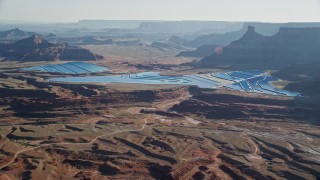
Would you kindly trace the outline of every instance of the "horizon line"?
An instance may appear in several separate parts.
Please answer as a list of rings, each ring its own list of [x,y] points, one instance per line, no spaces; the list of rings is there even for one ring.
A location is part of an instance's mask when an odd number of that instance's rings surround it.
[[[277,24],[292,23],[320,23],[320,21],[269,21],[249,20],[244,21],[236,20],[195,20],[189,19],[181,20],[169,19],[171,20],[162,19],[164,20],[158,19],[110,19],[81,19],[74,21],[48,21],[27,20],[5,19],[0,19],[0,22],[9,23],[9,24],[20,23],[28,24],[32,23],[45,24],[63,24],[74,23],[78,23],[81,21],[136,21],[155,22],[182,22],[186,21],[193,22],[191,21],[198,22],[222,22],[241,23],[273,23]]]

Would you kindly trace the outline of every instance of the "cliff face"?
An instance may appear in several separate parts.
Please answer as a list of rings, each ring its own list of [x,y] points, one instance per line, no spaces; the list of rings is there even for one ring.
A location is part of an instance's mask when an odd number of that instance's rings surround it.
[[[9,60],[28,61],[42,61],[59,59],[64,60],[97,60],[102,58],[102,56],[93,53],[86,49],[74,46],[70,46],[67,44],[55,44],[51,43],[44,39],[38,36],[31,36],[31,37],[23,39],[11,44],[5,45],[1,45],[0,56],[4,57]]]
[[[237,31],[227,32],[223,34],[218,34],[216,33],[200,36],[192,40],[187,40],[180,38],[176,36],[172,36],[169,40],[171,42],[188,47],[191,47],[198,48],[204,45],[216,45],[225,46],[229,44],[233,41],[241,38],[246,32],[246,28],[244,28],[242,29]]]
[[[239,40],[233,42],[224,48],[224,53],[220,54],[215,54],[202,60],[201,66],[206,66],[217,67],[222,66],[237,69],[280,69],[289,65],[300,64],[308,64],[316,62],[319,62],[320,54],[319,47],[320,49],[320,28],[281,28],[277,34],[273,36],[263,36],[255,32],[254,27],[249,27],[247,33]]]

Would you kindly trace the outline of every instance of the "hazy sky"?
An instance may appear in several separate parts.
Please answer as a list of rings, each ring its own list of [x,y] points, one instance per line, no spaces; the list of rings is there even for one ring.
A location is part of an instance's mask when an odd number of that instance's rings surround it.
[[[77,21],[81,19],[113,19],[117,20],[121,19],[130,20],[128,19],[147,20],[219,20],[242,21],[291,22],[305,21],[314,22],[320,22],[320,0],[0,0],[0,20],[16,20],[46,22],[68,22]]]

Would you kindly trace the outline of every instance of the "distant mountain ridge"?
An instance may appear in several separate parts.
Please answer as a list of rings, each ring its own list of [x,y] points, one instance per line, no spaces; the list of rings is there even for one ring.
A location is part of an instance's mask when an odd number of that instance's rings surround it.
[[[157,21],[155,22],[141,22],[140,25],[134,30],[145,32],[151,32],[172,33],[188,33],[205,31],[206,32],[219,33],[223,33],[239,29],[243,26],[243,22],[234,22],[212,21]]]
[[[251,26],[255,27],[256,32],[257,32],[262,35],[269,36],[275,35],[278,31],[279,33],[280,28],[305,28],[320,27],[320,23],[271,23],[251,22],[245,22],[247,23],[243,23],[243,25],[242,29],[237,30],[231,30],[226,32],[220,33],[213,32],[213,33],[198,36],[192,39],[188,40],[182,37],[177,36],[173,36],[167,41],[188,47],[198,48],[204,45],[217,45],[224,46],[228,45],[232,42],[241,38],[246,32],[248,27]]]
[[[39,36],[43,36],[39,34],[34,32],[29,32],[23,31],[18,28],[14,28],[16,29],[7,30],[7,31],[0,32],[0,38],[3,39],[9,39],[26,38],[34,35]]]
[[[76,46],[70,46],[66,43],[62,43],[58,44],[51,43],[39,36],[33,36],[23,39],[11,44],[0,44],[0,56],[4,57],[8,60],[27,61],[51,61],[60,59],[61,60],[97,60],[103,58],[102,56],[93,53],[86,49],[81,48]]]
[[[241,29],[241,30],[229,32],[222,34],[220,34],[214,33],[200,36],[192,40],[186,40],[176,36],[171,37],[169,40],[171,42],[188,47],[192,47],[196,48],[200,47],[204,45],[216,45],[223,46],[227,45],[233,41],[241,38],[246,32],[246,27],[245,27]]]
[[[128,29],[132,29],[138,27],[141,23],[146,22],[155,22],[151,20],[81,20],[76,23],[76,24],[78,27],[82,27],[99,28],[113,28]]]

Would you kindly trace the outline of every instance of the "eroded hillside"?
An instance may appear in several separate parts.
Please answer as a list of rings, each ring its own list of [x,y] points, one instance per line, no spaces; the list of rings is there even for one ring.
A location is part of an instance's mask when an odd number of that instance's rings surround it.
[[[268,95],[241,93],[228,90],[207,90],[194,87],[126,85],[122,84],[113,85],[49,83],[43,79],[54,76],[39,72],[37,78],[30,73],[6,71],[1,74],[1,120],[0,163],[2,177],[39,179],[44,176],[52,178],[96,179],[121,178],[137,178],[142,177],[160,179],[298,179],[317,179],[320,170],[319,153],[318,107],[315,101],[302,97],[298,99]]]

